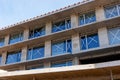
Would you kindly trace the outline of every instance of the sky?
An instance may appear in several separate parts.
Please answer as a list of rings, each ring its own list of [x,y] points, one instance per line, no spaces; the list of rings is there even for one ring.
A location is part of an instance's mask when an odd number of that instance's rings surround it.
[[[79,2],[83,1],[81,0],[0,0],[0,28],[5,27],[9,25],[14,24],[21,21],[37,16],[38,16],[45,13],[61,8],[62,8],[69,5]]]

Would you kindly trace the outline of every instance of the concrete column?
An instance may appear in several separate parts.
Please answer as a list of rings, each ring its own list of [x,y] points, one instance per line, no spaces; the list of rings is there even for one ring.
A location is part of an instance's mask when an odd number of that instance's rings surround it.
[[[44,62],[44,68],[50,68],[51,66],[50,62]]]
[[[96,20],[99,21],[105,20],[104,7],[103,6],[100,6],[96,7],[96,12],[95,10],[96,16]]]
[[[5,53],[2,53],[2,58],[1,65],[5,65],[6,64],[7,52],[3,52]]]
[[[49,40],[47,41],[45,41],[45,57],[50,57],[51,55],[51,41]]]
[[[45,32],[46,30],[46,35],[51,34],[52,28],[52,23],[51,22],[47,22],[46,25]]]
[[[18,68],[21,70],[26,70],[25,65],[22,65]]]
[[[23,37],[24,35],[24,40],[28,40],[29,36],[29,28],[27,28],[24,30]]]
[[[77,34],[72,35],[72,52],[73,54],[76,53],[80,52],[80,44],[79,33],[75,33]]]
[[[9,41],[10,35],[6,35],[5,38],[5,45],[6,47],[9,43]]]
[[[27,55],[27,46],[26,46],[22,48],[22,52],[21,61],[26,61]]]
[[[78,15],[74,14],[72,14],[71,17],[71,27],[74,28],[78,27]]]
[[[78,57],[74,57],[73,60],[73,65],[79,65],[79,58]]]
[[[107,32],[107,28],[105,27],[101,27],[103,28],[98,29],[98,33],[99,37],[100,47],[104,47],[109,45],[108,35]]]

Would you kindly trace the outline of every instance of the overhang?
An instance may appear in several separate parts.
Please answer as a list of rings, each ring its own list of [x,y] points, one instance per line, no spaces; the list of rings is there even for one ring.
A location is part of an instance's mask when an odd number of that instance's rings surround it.
[[[35,78],[35,80],[39,79],[48,80],[46,79],[54,80],[52,79],[57,79],[61,78],[59,79],[70,78],[82,78],[80,79],[84,78],[95,77],[107,76],[107,79],[109,76],[109,79],[112,71],[112,76],[117,79],[120,78],[120,61],[111,61],[113,62],[108,62],[95,64],[83,65],[71,66],[67,67],[51,68],[42,69],[30,70],[20,71],[16,71],[10,72],[0,73],[0,80],[6,79],[13,80],[22,80],[20,79],[27,80],[34,80],[33,78]]]
[[[35,27],[36,25],[40,25],[44,24],[49,21],[53,21],[52,22],[57,20],[62,19],[69,17],[70,17],[71,14],[76,13],[76,14],[85,12],[91,10],[93,10],[98,6],[104,5],[102,6],[107,5],[108,5],[112,3],[120,3],[120,1],[118,0],[87,0],[85,1],[84,1],[81,3],[76,4],[63,8],[60,9],[55,11],[50,12],[41,16],[35,17],[36,18],[32,18],[29,20],[25,20],[27,21],[20,22],[16,24],[14,24],[4,29],[0,30],[0,36],[6,35],[11,33],[15,31],[22,31],[26,28]]]

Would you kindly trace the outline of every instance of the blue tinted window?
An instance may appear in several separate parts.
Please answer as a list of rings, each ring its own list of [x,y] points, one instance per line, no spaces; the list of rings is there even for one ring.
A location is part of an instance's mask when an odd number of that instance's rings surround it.
[[[84,14],[79,17],[79,24],[82,25],[87,24],[93,22],[97,21],[96,20],[96,17],[95,12],[90,12],[85,14]]]
[[[6,64],[14,63],[22,61],[21,60],[21,52],[20,51],[18,52],[8,53],[7,56],[6,60]]]
[[[98,34],[92,34],[94,35],[90,35],[81,37],[81,50],[89,49],[92,48],[99,47],[99,43]]]
[[[27,59],[28,60],[35,59],[39,58],[44,57],[44,47],[35,47],[37,48],[32,48],[28,50]]]
[[[10,36],[9,44],[11,44],[22,41],[23,39],[23,34],[21,33],[19,34],[15,34]]]
[[[52,44],[52,55],[57,55],[67,53],[69,52],[70,54],[72,51],[71,40],[68,40],[64,41]]]
[[[72,61],[64,61],[64,62],[52,63],[51,67],[61,67],[68,66],[72,66]]]
[[[0,41],[0,47],[4,46],[4,38],[1,38]]]
[[[41,27],[43,28],[38,28],[30,31],[29,36],[29,38],[33,38],[38,37],[44,35],[45,35],[45,27]]]
[[[120,16],[120,5],[118,5],[119,14]]]
[[[54,23],[52,27],[52,32],[56,32],[64,30],[71,28],[71,21],[69,20],[64,20],[66,21],[57,22],[59,23]]]
[[[81,38],[81,49],[83,50],[87,49],[86,37],[84,36],[82,37]]]
[[[118,28],[112,28],[108,30],[108,34],[109,42],[110,45],[115,44],[120,44],[120,27],[116,27]]]
[[[113,17],[118,16],[118,10],[116,5],[114,6],[106,7],[105,10],[105,14],[106,18],[110,18]]]
[[[0,54],[0,65],[2,61],[2,56]]]

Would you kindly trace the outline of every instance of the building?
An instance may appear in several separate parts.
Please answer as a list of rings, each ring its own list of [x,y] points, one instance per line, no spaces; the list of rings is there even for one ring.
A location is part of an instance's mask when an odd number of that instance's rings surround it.
[[[80,2],[58,10],[50,12],[46,14],[15,24],[8,27],[0,30],[0,61],[1,63],[0,68],[6,72],[0,73],[0,80],[89,80],[120,80],[120,0],[85,0],[87,1]]]

